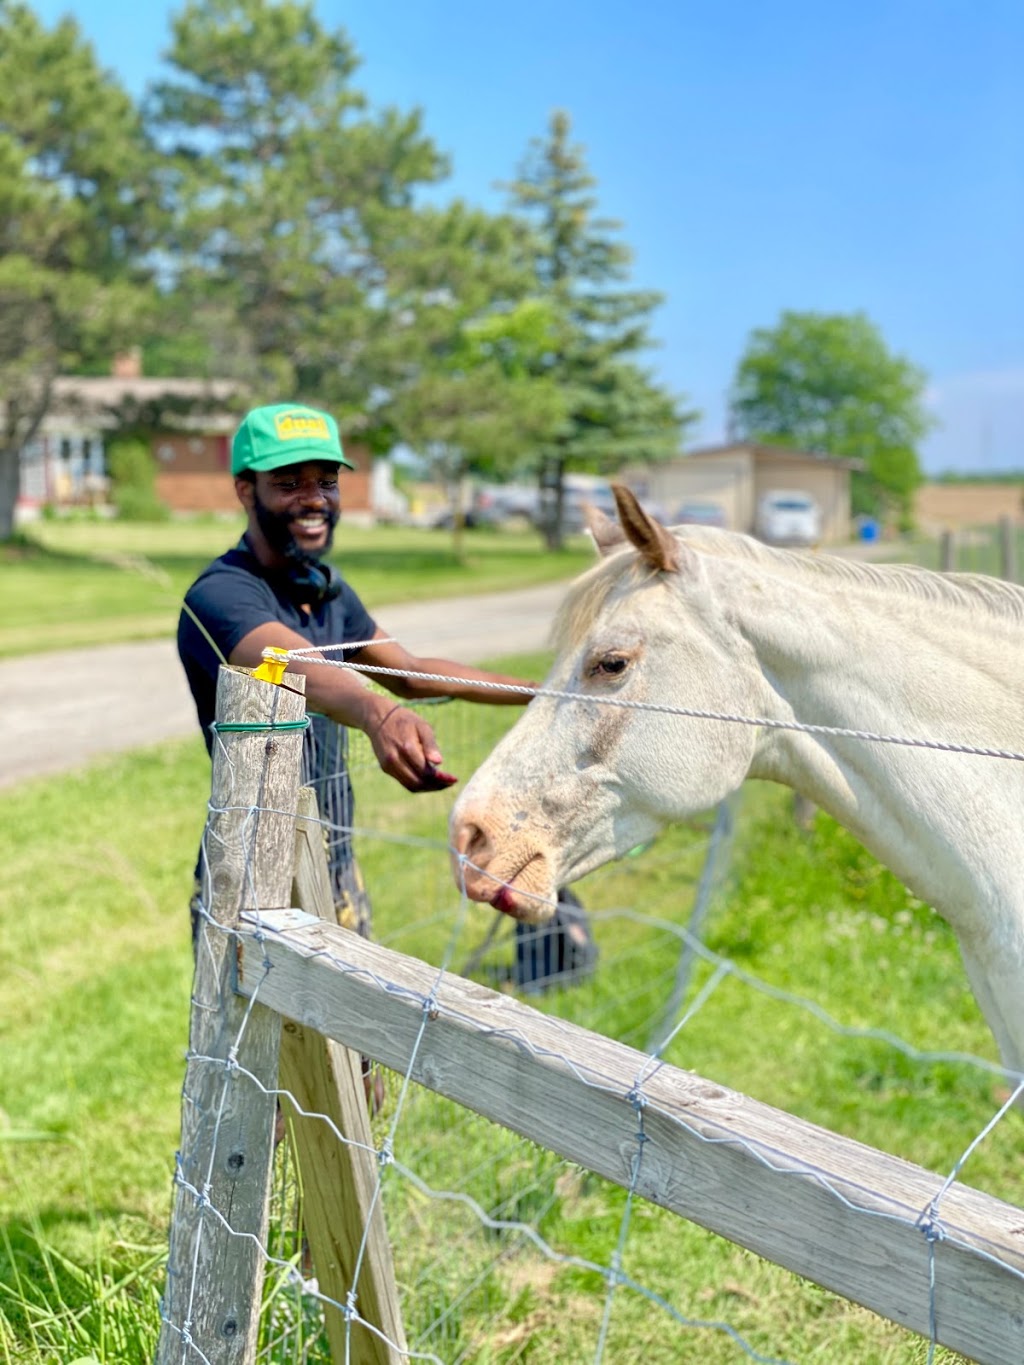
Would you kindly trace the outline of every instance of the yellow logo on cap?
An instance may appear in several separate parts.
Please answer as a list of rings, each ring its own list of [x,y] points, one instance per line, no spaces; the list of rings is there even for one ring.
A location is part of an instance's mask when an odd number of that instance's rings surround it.
[[[275,415],[274,420],[275,430],[279,439],[284,440],[303,438],[311,438],[331,441],[331,435],[326,419],[321,415],[304,412],[300,410]]]

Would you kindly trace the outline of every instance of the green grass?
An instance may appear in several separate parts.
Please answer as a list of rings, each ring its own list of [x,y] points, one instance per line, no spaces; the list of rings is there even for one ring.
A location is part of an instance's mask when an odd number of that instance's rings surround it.
[[[155,1337],[186,1045],[191,962],[186,904],[208,790],[208,762],[198,738],[110,759],[62,779],[32,781],[0,796],[7,851],[0,909],[6,969],[0,1016],[0,1360],[34,1365],[94,1356],[105,1365],[147,1359]],[[835,824],[820,814],[808,833],[793,826],[788,792],[752,783],[741,805],[733,872],[705,926],[708,945],[774,988],[809,998],[848,1027],[884,1027],[920,1049],[957,1049],[994,1059],[993,1044],[969,993],[951,933]],[[734,976],[726,978],[671,1044],[671,1062],[945,1174],[995,1111],[993,1077],[970,1066],[917,1062],[872,1039],[840,1036],[805,1010],[757,991]],[[462,1205],[430,1200],[391,1170],[386,1204],[411,1345],[475,1365],[592,1361],[607,1293],[603,1276],[544,1258],[516,1232],[487,1232]],[[802,1362],[924,1365],[927,1343],[653,1206],[634,1205],[622,1268],[687,1318],[725,1322],[764,1354]],[[524,1220],[560,1253],[610,1265],[620,1236],[625,1192],[415,1087],[398,1123],[395,1157],[433,1189],[464,1191],[495,1218]],[[667,831],[646,853],[590,876],[578,888],[597,920],[601,962],[591,981],[538,999],[539,1007],[644,1048],[673,986],[679,938],[655,920],[686,924],[706,842],[701,827]],[[376,936],[402,950],[460,968],[491,926],[490,910],[458,906],[441,846],[451,795],[408,796],[375,772],[356,750],[359,825],[435,842],[428,848],[362,837],[359,852],[374,899]],[[746,1357],[724,1332],[682,1327],[635,1292],[619,1288],[609,1317],[605,1361],[665,1365],[683,1359],[730,1365]],[[506,710],[451,705],[431,711],[450,766],[465,775],[512,717]],[[979,1147],[964,1172],[965,1182],[1019,1204],[1019,1116],[1011,1116]],[[267,1319],[280,1343],[262,1359],[326,1361],[308,1305],[277,1281]],[[500,986],[512,953],[504,932],[483,957],[479,977]],[[286,1254],[295,1246],[293,1215],[282,1175],[275,1233]],[[374,1124],[381,1140],[399,1104],[399,1081],[389,1076],[385,1109]],[[508,660],[514,670],[537,674],[543,659]],[[700,967],[689,999],[708,977]]]
[[[146,525],[99,521],[34,522],[20,541],[0,547],[4,600],[0,629],[0,657],[97,644],[168,637],[174,633],[183,593],[206,565],[236,542],[244,527],[241,518],[209,518]],[[573,576],[591,562],[592,554],[581,537],[557,554],[543,550],[536,534],[480,531],[466,534],[462,559],[456,557],[449,534],[429,530],[349,526],[341,521],[332,557],[372,611],[387,603],[425,600],[526,587]]]

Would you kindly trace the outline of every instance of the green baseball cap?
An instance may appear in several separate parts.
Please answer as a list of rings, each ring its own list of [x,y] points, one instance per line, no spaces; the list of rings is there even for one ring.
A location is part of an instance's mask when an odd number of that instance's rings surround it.
[[[351,469],[356,468],[344,455],[337,424],[329,414],[303,405],[279,404],[258,407],[250,411],[242,421],[232,440],[231,472],[234,476],[246,470],[265,472],[310,460],[335,462]]]

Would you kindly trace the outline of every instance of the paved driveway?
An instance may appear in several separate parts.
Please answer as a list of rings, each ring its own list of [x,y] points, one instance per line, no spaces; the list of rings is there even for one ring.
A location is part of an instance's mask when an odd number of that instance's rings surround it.
[[[194,709],[173,642],[161,640],[36,655],[0,663],[0,788],[31,776],[56,773],[78,766],[96,756],[197,732]],[[415,652],[474,663],[489,657],[537,650],[546,646],[552,616],[565,590],[565,583],[506,593],[381,608],[375,615],[381,627]]]
[[[192,703],[172,641],[153,641],[37,655],[0,663],[0,788],[34,775],[52,774],[76,767],[96,756],[195,733],[196,723]],[[382,608],[374,614],[382,628],[416,653],[475,663],[487,658],[542,649],[546,646],[553,615],[566,589],[566,582],[526,590]],[[867,559],[891,558],[894,547],[870,541],[832,549],[832,553]]]

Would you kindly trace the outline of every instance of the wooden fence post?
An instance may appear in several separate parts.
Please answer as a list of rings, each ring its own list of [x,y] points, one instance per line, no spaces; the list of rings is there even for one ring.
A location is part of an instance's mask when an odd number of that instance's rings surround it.
[[[204,836],[208,922],[201,923],[197,942],[187,1067],[182,1098],[182,1129],[157,1365],[207,1361],[217,1365],[248,1365],[254,1359],[261,1301],[276,1101],[266,1090],[276,1087],[280,1036],[280,1015],[235,994],[237,937],[233,932],[243,911],[289,907],[294,845],[294,815],[299,777],[305,710],[303,676],[290,674],[280,686],[255,679],[249,670],[222,667],[219,672],[209,818]]]
[[[375,1195],[378,1175],[359,1054],[291,1020],[285,1020],[281,1039],[280,1086],[300,1105],[302,1113],[287,1105],[302,1190],[303,1226],[308,1239],[319,1290],[328,1297],[344,1304],[351,1290],[361,1317],[382,1333],[381,1337],[355,1322],[351,1328],[340,1311],[326,1304],[325,1319],[333,1359],[343,1365],[395,1365],[406,1356],[406,1345],[392,1257],[380,1201]],[[299,790],[293,903],[332,925],[336,920],[315,793],[307,786]],[[324,1118],[328,1118],[347,1141],[341,1142]]]
[[[956,564],[954,533],[949,529],[944,529],[941,534],[939,544],[939,571],[944,572],[951,572],[955,570]]]
[[[1008,516],[1002,516],[999,522],[1000,554],[1000,575],[1003,579],[1014,583],[1018,581],[1017,570],[1017,551],[1016,528],[1014,519]]]

